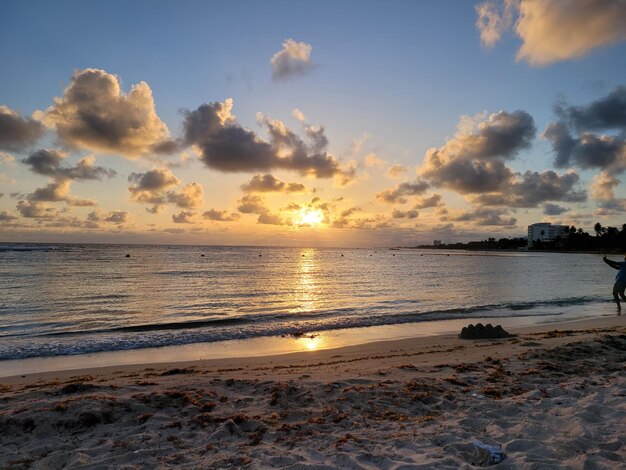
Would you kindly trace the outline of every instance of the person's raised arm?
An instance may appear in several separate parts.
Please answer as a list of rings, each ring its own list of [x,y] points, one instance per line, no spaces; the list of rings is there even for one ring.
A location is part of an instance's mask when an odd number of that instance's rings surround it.
[[[619,263],[608,259],[605,254],[604,258],[603,256],[603,261],[611,267],[615,269],[620,269],[622,263]]]

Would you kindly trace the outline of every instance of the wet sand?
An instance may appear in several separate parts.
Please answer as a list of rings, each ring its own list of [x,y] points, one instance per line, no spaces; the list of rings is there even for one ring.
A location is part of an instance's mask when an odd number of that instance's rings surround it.
[[[262,357],[99,368],[0,378],[0,468],[289,468],[293,469],[352,468],[460,468],[492,464],[503,458],[496,468],[623,468],[626,451],[626,315],[517,329],[515,337],[501,340],[463,340],[447,335],[371,343],[336,349]]]

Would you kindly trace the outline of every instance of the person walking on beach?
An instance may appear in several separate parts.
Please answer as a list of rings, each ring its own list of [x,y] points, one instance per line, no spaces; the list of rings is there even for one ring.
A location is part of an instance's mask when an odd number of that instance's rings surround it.
[[[618,270],[613,288],[613,293],[614,299],[617,304],[618,310],[621,310],[620,298],[626,302],[625,290],[626,288],[626,254],[624,257],[625,262],[618,262],[610,260],[606,256],[602,257],[604,262],[613,268]]]

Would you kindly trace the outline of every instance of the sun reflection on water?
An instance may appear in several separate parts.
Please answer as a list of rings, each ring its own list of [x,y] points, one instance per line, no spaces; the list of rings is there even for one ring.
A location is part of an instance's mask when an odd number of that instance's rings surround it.
[[[304,336],[296,339],[298,344],[303,350],[307,350],[312,351],[319,349],[323,346],[324,342],[323,338],[319,335],[312,335],[308,336]]]
[[[316,250],[307,249],[309,250],[302,250],[299,262],[298,271],[296,274],[296,281],[294,287],[294,291],[295,299],[298,305],[294,312],[312,312],[316,310],[317,303],[319,299],[319,289],[316,281],[316,277],[319,269]]]

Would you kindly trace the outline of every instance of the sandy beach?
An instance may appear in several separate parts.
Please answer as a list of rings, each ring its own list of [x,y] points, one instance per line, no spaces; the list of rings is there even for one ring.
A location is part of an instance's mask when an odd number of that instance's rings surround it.
[[[276,468],[299,469],[349,468],[359,469],[462,468],[492,465],[502,468],[623,468],[626,456],[626,315],[517,329],[513,338],[498,340],[461,340],[452,335],[371,343],[357,346],[274,356],[52,372],[0,379],[0,468]]]

